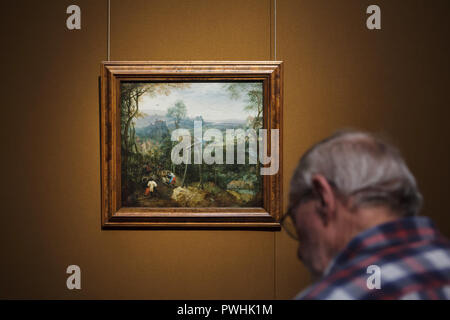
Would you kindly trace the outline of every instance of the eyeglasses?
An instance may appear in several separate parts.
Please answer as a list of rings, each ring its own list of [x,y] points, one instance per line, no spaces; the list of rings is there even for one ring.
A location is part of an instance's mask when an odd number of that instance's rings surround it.
[[[299,241],[299,240],[296,229],[295,218],[295,212],[293,211],[297,206],[300,202],[296,202],[295,206],[291,206],[283,217],[282,217],[280,222],[283,228],[290,237],[297,241]]]
[[[290,237],[299,242],[296,225],[295,216],[295,210],[299,205],[315,198],[312,190],[309,190],[296,198],[298,199],[290,205],[287,211],[281,219],[280,223]]]
[[[299,238],[297,232],[295,217],[295,211],[298,206],[311,200],[317,199],[317,197],[314,193],[312,189],[309,189],[298,195],[296,200],[290,205],[286,213],[282,217],[280,222],[282,226],[290,237],[299,242]],[[340,194],[337,190],[336,185],[333,181],[327,179],[328,182],[333,189],[336,194]]]

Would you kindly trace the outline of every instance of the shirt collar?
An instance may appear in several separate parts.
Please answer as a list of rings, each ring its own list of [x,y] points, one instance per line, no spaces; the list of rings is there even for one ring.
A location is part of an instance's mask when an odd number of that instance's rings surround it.
[[[322,279],[359,254],[367,250],[380,249],[383,247],[415,240],[416,241],[435,238],[438,236],[438,232],[433,223],[429,218],[421,216],[413,216],[399,219],[378,225],[369,229],[363,231],[354,237],[341,252],[336,255],[328,265],[323,274]],[[303,299],[315,286],[310,286],[296,295],[295,299]]]
[[[428,239],[436,238],[438,233],[433,223],[429,218],[421,216],[413,216],[399,219],[381,224],[363,231],[354,237],[341,252],[336,255],[325,269],[324,276],[330,274],[332,270],[367,250],[379,249],[401,243],[406,243],[412,241],[418,241]]]

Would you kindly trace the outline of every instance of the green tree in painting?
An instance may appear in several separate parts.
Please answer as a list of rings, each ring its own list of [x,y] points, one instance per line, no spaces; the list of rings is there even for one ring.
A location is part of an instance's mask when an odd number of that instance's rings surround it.
[[[121,120],[122,172],[122,181],[126,182],[122,184],[122,194],[123,200],[129,193],[129,187],[134,188],[135,184],[139,183],[138,178],[140,164],[144,162],[143,155],[139,152],[139,148],[136,142],[135,120],[146,115],[139,110],[139,105],[141,98],[145,95],[154,96],[158,94],[169,95],[172,88],[180,88],[189,87],[190,83],[140,83],[130,82],[121,84]],[[183,110],[182,105],[177,108]],[[130,167],[130,161],[134,163]],[[184,109],[186,113],[185,105]]]
[[[187,108],[185,104],[182,100],[177,100],[174,105],[168,109],[166,116],[174,121],[175,128],[179,130],[180,124],[180,123],[183,119],[187,117]],[[185,166],[182,180],[181,185],[184,186],[186,174],[187,172],[188,165],[186,162]],[[175,171],[175,167],[176,168],[174,164],[172,164],[172,171]]]
[[[256,115],[250,118],[250,124],[252,129],[257,130],[261,129],[263,126],[263,87],[262,83],[254,82],[235,82],[230,84],[226,84],[225,87],[229,94],[232,99],[236,100],[244,98],[247,105],[243,109],[254,114]],[[260,165],[259,160],[256,164],[256,172],[258,173],[260,170]],[[261,183],[259,174],[258,176],[258,182]]]
[[[240,99],[244,97],[246,103],[245,110],[252,112],[256,114],[252,121],[252,128],[256,130],[262,128],[263,122],[263,88],[262,83],[252,82],[235,82],[224,86],[229,93],[231,98],[236,100]]]
[[[122,154],[122,164],[125,169],[123,173],[123,181],[127,181],[129,172],[128,167],[128,160],[133,146],[137,154],[137,145],[136,147],[134,122],[133,120],[144,115],[139,110],[139,101],[142,96],[149,91],[149,87],[144,87],[136,83],[130,83],[122,86],[121,91],[122,102],[121,107],[121,126],[122,150],[124,151]],[[124,186],[126,194],[127,188],[127,183]]]
[[[175,102],[174,106],[170,107],[167,112],[167,117],[171,119],[173,119],[175,126],[178,130],[180,122],[180,121],[187,117],[187,109],[185,103],[181,100],[179,100]]]

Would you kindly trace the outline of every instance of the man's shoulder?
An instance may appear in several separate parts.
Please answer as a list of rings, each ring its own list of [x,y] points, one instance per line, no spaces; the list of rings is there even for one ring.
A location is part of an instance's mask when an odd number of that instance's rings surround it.
[[[450,294],[450,247],[445,239],[436,239],[418,243],[399,244],[382,248],[372,252],[362,252],[357,256],[331,270],[329,274],[302,293],[296,298],[303,299],[397,299],[410,297],[422,296],[442,298]]]

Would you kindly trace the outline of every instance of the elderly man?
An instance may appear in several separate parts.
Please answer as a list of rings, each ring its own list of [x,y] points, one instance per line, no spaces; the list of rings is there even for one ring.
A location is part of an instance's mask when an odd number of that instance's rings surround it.
[[[392,146],[369,134],[360,132],[340,132],[312,147],[301,159],[291,180],[290,205],[283,222],[286,227],[290,222],[295,229],[293,235],[299,240],[298,255],[316,280],[313,285],[297,295],[296,299],[450,299],[450,244],[437,230],[429,218],[417,216],[422,204],[422,197],[417,187],[415,180],[398,151]]]

